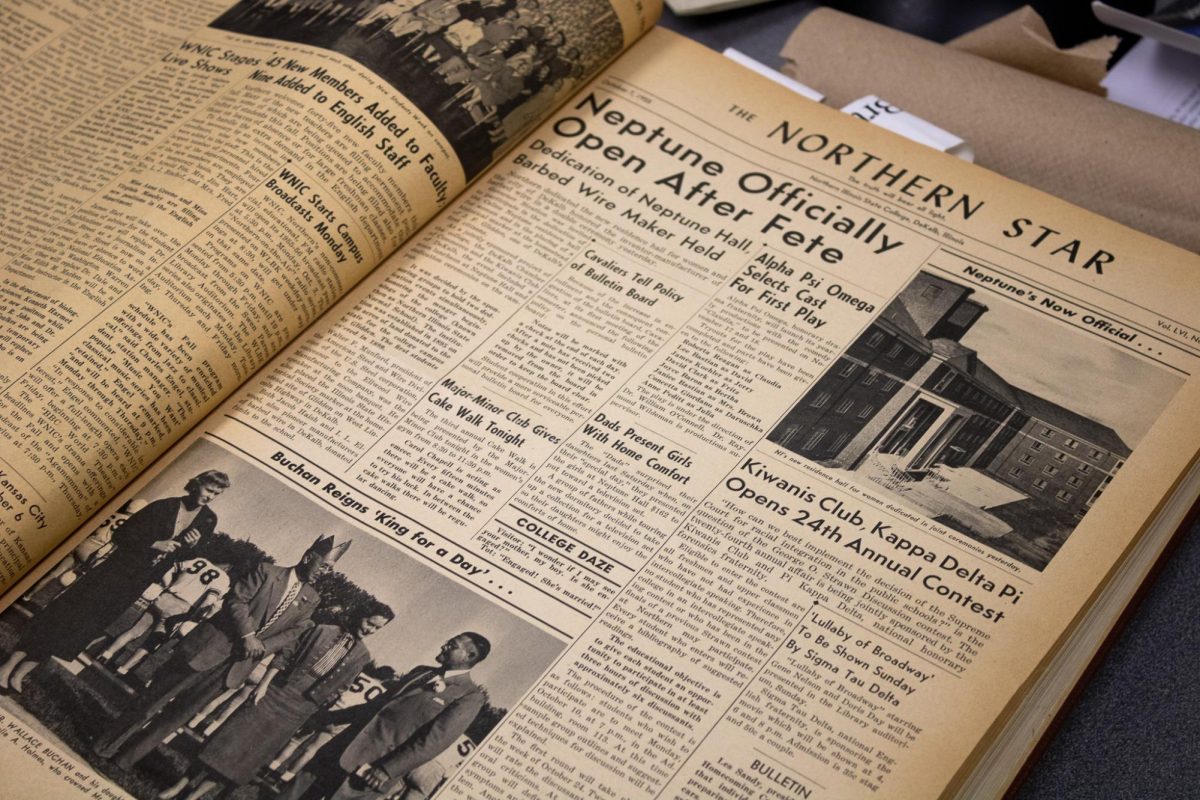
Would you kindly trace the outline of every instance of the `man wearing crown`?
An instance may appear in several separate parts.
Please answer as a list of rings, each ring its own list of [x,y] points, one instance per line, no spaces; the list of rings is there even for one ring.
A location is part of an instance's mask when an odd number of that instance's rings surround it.
[[[224,689],[239,686],[262,657],[290,646],[313,624],[310,618],[321,598],[312,584],[331,569],[349,547],[350,541],[335,544],[333,536],[321,536],[306,550],[298,564],[288,568],[262,562],[235,583],[220,611],[186,636],[168,661],[159,669],[148,688],[95,744],[96,753],[129,770]]]

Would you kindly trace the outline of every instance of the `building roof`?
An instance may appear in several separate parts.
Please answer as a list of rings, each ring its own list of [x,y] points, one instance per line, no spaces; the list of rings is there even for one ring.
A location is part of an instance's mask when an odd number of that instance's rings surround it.
[[[934,352],[949,361],[957,359],[960,365],[966,363],[973,356],[977,356],[976,351],[956,341],[945,338],[939,338],[931,341]]]
[[[1035,418],[1074,435],[1080,439],[1096,445],[1124,458],[1130,456],[1131,450],[1113,429],[1043,398],[1014,387],[1023,410],[1031,416]]]
[[[975,370],[975,377],[986,387],[1006,402],[1013,405],[1020,406],[1020,402],[1017,396],[1015,388],[980,359]]]
[[[913,317],[909,312],[900,298],[896,298],[893,302],[888,305],[881,314],[882,318],[892,323],[897,329],[911,337],[924,342],[928,341]]]
[[[1001,400],[1011,405],[1019,406],[1020,402],[1016,396],[1013,387],[983,361],[975,350],[951,339],[937,339],[932,342],[934,352],[941,356],[950,364],[962,372],[971,376],[983,387]]]

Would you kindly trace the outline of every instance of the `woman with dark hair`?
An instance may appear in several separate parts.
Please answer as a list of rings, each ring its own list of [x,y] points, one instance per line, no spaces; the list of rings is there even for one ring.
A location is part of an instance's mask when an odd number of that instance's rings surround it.
[[[159,800],[171,800],[191,788],[186,800],[200,800],[219,787],[230,788],[248,784],[288,742],[310,717],[334,700],[373,659],[363,640],[389,623],[395,615],[388,606],[375,600],[358,613],[355,622],[347,627],[321,624],[311,628],[291,645],[276,654],[264,678],[255,689],[251,702],[243,706],[207,741],[197,758],[198,770],[159,795]]]
[[[0,691],[21,692],[23,679],[42,661],[51,656],[71,661],[137,600],[150,583],[160,578],[181,553],[215,531],[217,516],[207,505],[231,484],[224,472],[209,470],[193,477],[185,486],[185,495],[153,501],[131,516],[112,535],[112,551],[104,560],[85,572],[29,623],[13,652],[0,667]]]

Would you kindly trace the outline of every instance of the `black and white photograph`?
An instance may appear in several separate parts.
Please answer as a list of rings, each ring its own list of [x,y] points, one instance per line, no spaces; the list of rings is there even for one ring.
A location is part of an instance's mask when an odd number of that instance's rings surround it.
[[[624,43],[619,19],[608,0],[242,0],[211,24],[223,30],[321,47],[350,57],[392,84],[432,120],[453,145],[469,180],[488,166],[496,152],[516,135],[525,131],[585,75],[617,54]]]
[[[927,517],[1037,570],[1043,570],[1112,481],[1136,446],[1183,383],[1183,376],[1104,338],[1065,325],[1040,310],[929,272],[921,272],[910,282],[771,431],[767,440],[832,470],[850,473],[866,488],[876,487]]]
[[[341,800],[430,798],[565,647],[562,642],[407,554],[359,530],[273,473],[203,439],[195,444],[101,525],[0,617],[0,708],[41,724],[39,735],[73,753],[138,799]]]

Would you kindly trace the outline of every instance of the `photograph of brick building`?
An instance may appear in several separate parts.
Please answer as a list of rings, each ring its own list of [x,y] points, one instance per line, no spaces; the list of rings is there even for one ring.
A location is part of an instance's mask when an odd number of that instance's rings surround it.
[[[883,487],[937,521],[1037,569],[1043,569],[1123,465],[1148,421],[1154,419],[1181,383],[1178,377],[1109,343],[1054,322],[999,296],[985,305],[973,287],[921,271],[769,433],[769,441],[830,468],[851,471]],[[1123,386],[1140,386],[1138,416],[1111,393]]]

